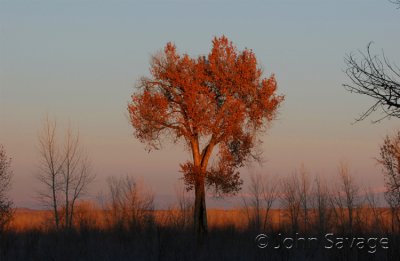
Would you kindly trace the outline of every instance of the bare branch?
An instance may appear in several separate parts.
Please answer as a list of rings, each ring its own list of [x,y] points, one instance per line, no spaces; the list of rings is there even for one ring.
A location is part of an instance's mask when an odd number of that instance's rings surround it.
[[[301,191],[300,184],[296,171],[293,174],[286,177],[282,180],[281,185],[281,199],[282,207],[285,209],[290,221],[291,228],[292,232],[297,232],[299,227],[299,219],[301,204]]]
[[[329,202],[330,200],[328,187],[326,181],[319,176],[317,176],[314,181],[313,196],[313,205],[314,209],[316,212],[317,220],[318,224],[317,225],[318,231],[322,234],[327,231],[329,222],[330,212],[328,209]]]
[[[400,117],[400,70],[396,65],[391,63],[382,51],[381,57],[371,54],[370,48],[372,43],[368,43],[366,53],[359,51],[359,56],[352,54],[350,54],[345,57],[345,61],[347,68],[345,72],[352,83],[343,84],[344,88],[350,92],[365,95],[371,97],[375,100],[374,104],[356,119],[357,122],[363,120],[379,109],[383,112],[384,116],[373,122],[378,122],[389,117]]]
[[[257,230],[261,229],[266,230],[270,224],[271,220],[270,213],[271,208],[277,197],[277,184],[276,179],[268,175],[252,174],[250,176],[250,183],[247,190],[248,196],[242,195],[243,204],[247,215],[249,228],[250,227]]]
[[[109,219],[110,225],[127,229],[136,229],[143,228],[146,222],[153,218],[152,213],[154,206],[154,196],[153,192],[140,183],[136,182],[132,176],[126,176],[119,178],[111,177],[107,180],[108,184],[110,201],[108,207],[110,215]]]
[[[47,206],[51,206],[54,216],[55,225],[57,229],[61,224],[61,209],[64,215],[63,222],[64,228],[71,228],[73,224],[74,208],[76,202],[85,192],[90,183],[94,180],[94,176],[91,172],[88,158],[83,149],[79,137],[79,133],[73,131],[70,126],[67,130],[63,144],[58,141],[56,120],[52,121],[47,118],[44,123],[43,129],[39,136],[39,151],[41,158],[41,164],[39,167],[40,173],[36,176],[43,186],[42,191],[39,191],[39,199]]]
[[[63,161],[60,150],[58,146],[56,134],[57,127],[56,120],[52,121],[47,117],[46,117],[41,131],[38,137],[39,143],[39,153],[41,157],[40,171],[36,178],[44,185],[43,191],[39,191],[39,200],[46,203],[44,205],[51,206],[54,217],[55,227],[58,228],[60,223],[59,212],[59,200],[60,178]]]

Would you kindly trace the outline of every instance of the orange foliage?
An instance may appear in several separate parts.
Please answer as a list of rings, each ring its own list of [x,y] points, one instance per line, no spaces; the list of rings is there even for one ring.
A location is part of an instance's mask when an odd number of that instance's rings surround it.
[[[132,101],[128,106],[131,122],[135,130],[135,136],[151,148],[157,149],[161,143],[161,138],[166,135],[172,137],[174,141],[184,140],[193,154],[193,161],[181,165],[186,183],[189,189],[199,186],[204,186],[204,177],[208,186],[214,186],[217,192],[228,193],[237,191],[242,183],[238,173],[234,171],[243,165],[246,159],[250,156],[256,140],[256,134],[264,128],[266,123],[274,119],[278,106],[283,100],[283,96],[276,95],[277,85],[274,76],[263,78],[254,53],[248,49],[240,51],[224,36],[212,40],[213,47],[208,56],[201,56],[193,58],[186,54],[182,55],[178,53],[174,44],[170,43],[166,45],[162,54],[153,57],[150,68],[151,78],[144,77],[140,80],[139,91],[132,95]],[[218,162],[213,166],[208,168],[208,162],[214,147],[218,147]]]

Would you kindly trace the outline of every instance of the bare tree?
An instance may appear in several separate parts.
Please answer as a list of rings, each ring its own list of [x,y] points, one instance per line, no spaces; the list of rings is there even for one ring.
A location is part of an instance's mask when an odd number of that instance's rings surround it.
[[[322,234],[327,231],[328,227],[329,217],[329,196],[328,187],[325,180],[322,180],[320,176],[317,176],[314,181],[313,192],[313,208],[316,212],[317,226],[317,230]]]
[[[342,185],[342,190],[344,191],[345,197],[345,205],[347,209],[349,226],[350,232],[352,232],[353,226],[353,216],[354,210],[357,206],[357,198],[359,189],[357,185],[355,183],[352,176],[350,174],[347,165],[343,164],[341,164],[339,168],[339,174],[341,179]]]
[[[85,193],[88,186],[94,179],[95,175],[92,175],[88,158],[81,147],[79,136],[79,133],[74,134],[70,126],[66,134],[63,152],[64,158],[61,171],[62,173],[62,184],[61,188],[64,198],[64,211],[65,225],[67,228],[71,228],[73,223],[74,211],[76,200]]]
[[[245,196],[242,196],[243,201],[247,215],[248,220],[251,227],[255,229],[259,229],[261,224],[261,212],[263,189],[263,183],[261,174],[256,175],[252,174],[250,177],[250,184],[248,187],[249,197],[251,197],[247,200]]]
[[[118,178],[112,177],[108,178],[108,183],[110,202],[109,208],[111,216],[111,225],[125,229],[132,229],[140,227],[153,218],[154,202],[154,194],[149,190],[145,188],[143,184],[139,184],[130,176]]]
[[[353,232],[354,219],[355,213],[356,208],[359,206],[358,201],[359,192],[359,188],[356,184],[352,176],[350,175],[348,166],[344,163],[341,163],[338,168],[339,183],[335,193],[332,197],[332,206],[335,212],[336,212],[336,216],[341,218],[343,229],[346,229],[349,233]],[[337,214],[337,211],[340,211],[340,214]]]
[[[11,219],[13,214],[12,207],[12,202],[7,198],[6,194],[9,189],[11,185],[11,179],[12,175],[11,166],[11,158],[7,157],[4,147],[0,143],[0,234],[1,234]]]
[[[307,231],[308,227],[309,220],[308,216],[310,200],[310,180],[309,175],[304,165],[302,165],[299,170],[300,174],[300,198],[302,213],[303,214],[304,228],[303,226],[304,231]]]
[[[376,122],[388,117],[400,117],[400,69],[396,65],[391,63],[382,51],[381,57],[371,54],[370,49],[371,43],[369,43],[367,47],[367,53],[359,52],[360,58],[353,54],[350,54],[345,57],[345,62],[347,66],[345,72],[350,79],[351,83],[342,85],[350,92],[368,96],[374,99],[373,105],[360,116],[357,121],[363,120],[379,108],[383,111],[384,116],[374,122]]]
[[[277,183],[273,179],[263,175],[259,174],[250,174],[250,183],[248,189],[249,197],[243,196],[242,197],[248,221],[250,226],[255,229],[262,229],[267,230],[268,222],[270,218],[269,214],[273,204],[276,199],[277,195]]]
[[[264,217],[263,225],[263,229],[266,230],[270,219],[270,215],[269,214],[274,202],[277,198],[278,192],[278,184],[277,179],[269,177],[265,179],[264,178],[263,189],[263,199],[265,212]]]
[[[329,200],[329,205],[333,215],[333,227],[335,227],[338,231],[340,228],[341,232],[345,232],[345,219],[346,219],[344,211],[345,207],[344,205],[343,194],[338,184],[334,184],[336,185],[328,192],[330,193],[328,198]]]
[[[61,172],[63,161],[59,146],[57,142],[56,131],[57,126],[56,121],[52,121],[46,116],[42,130],[38,137],[39,141],[39,147],[40,159],[39,172],[37,176],[38,179],[45,188],[39,192],[40,198],[46,205],[52,208],[56,228],[58,229],[60,225],[59,210],[59,195]]]
[[[368,214],[370,219],[373,218],[369,227],[373,229],[375,233],[378,232],[383,232],[383,228],[384,222],[383,223],[382,213],[379,208],[378,205],[378,199],[376,195],[377,194],[373,192],[371,188],[369,188],[369,189],[365,191],[365,199],[367,203],[368,207]]]
[[[298,231],[299,223],[299,217],[301,205],[300,184],[296,173],[295,171],[292,175],[288,176],[282,180],[281,187],[281,202],[284,209],[286,210],[289,217],[292,232]]]
[[[39,173],[38,178],[44,187],[39,194],[43,202],[53,210],[56,229],[60,227],[62,221],[65,228],[71,228],[73,223],[74,207],[77,199],[84,195],[90,183],[94,180],[94,176],[90,170],[90,165],[87,156],[84,152],[79,139],[79,134],[72,131],[71,127],[68,127],[62,147],[58,139],[57,132],[57,127],[56,120],[52,121],[46,118],[42,131],[39,136],[39,150],[41,158]],[[63,220],[61,218],[62,214]]]
[[[182,183],[180,183],[175,186],[175,193],[177,198],[179,210],[179,218],[180,222],[179,222],[182,228],[186,228],[192,225],[193,218],[194,203],[194,199],[189,193]]]
[[[377,161],[383,166],[383,175],[384,175],[386,191],[385,192],[385,198],[390,207],[392,215],[392,230],[396,229],[395,228],[395,224],[396,222],[398,227],[400,223],[400,158],[400,130],[392,137],[386,136],[383,143],[380,148],[380,157]]]
[[[360,57],[358,58],[355,54],[350,54],[345,57],[345,61],[347,68],[345,72],[350,79],[351,83],[343,85],[348,91],[372,97],[374,101],[373,105],[362,114],[360,116],[357,121],[363,120],[379,108],[383,111],[384,116],[374,122],[378,122],[385,118],[393,116],[399,118],[400,116],[400,71],[399,67],[391,63],[382,50],[381,58],[377,55],[372,55],[370,51],[371,42],[367,45],[367,49],[366,53],[359,51]],[[400,9],[400,0],[388,0],[392,3],[396,4]]]
[[[176,202],[168,206],[167,211],[161,212],[159,224],[167,225],[171,225],[176,228],[183,230],[193,227],[193,220],[194,202],[194,198],[191,194],[185,187],[184,183],[181,178],[175,185],[174,187],[176,199]]]

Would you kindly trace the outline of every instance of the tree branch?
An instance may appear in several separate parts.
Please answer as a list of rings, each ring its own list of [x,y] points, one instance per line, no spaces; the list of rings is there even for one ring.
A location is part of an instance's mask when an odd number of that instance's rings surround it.
[[[382,58],[376,55],[372,55],[370,51],[371,42],[367,46],[367,52],[365,53],[359,52],[361,56],[358,60],[358,57],[352,54],[347,55],[345,62],[347,66],[345,72],[351,81],[349,84],[343,84],[344,88],[350,92],[365,95],[375,99],[375,103],[360,116],[356,121],[360,121],[371,115],[375,111],[380,107],[385,116],[373,122],[378,122],[387,117],[400,117],[400,69],[389,61],[382,51]]]

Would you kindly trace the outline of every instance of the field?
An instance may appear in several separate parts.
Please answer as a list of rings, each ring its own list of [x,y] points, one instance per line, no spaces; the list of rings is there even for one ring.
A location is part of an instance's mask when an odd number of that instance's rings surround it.
[[[15,209],[14,217],[10,224],[10,230],[17,232],[24,232],[34,230],[46,230],[51,222],[52,216],[52,212],[43,210],[19,209]],[[242,210],[228,210],[210,209],[208,212],[208,220],[210,228],[220,228],[226,226],[231,226],[237,229],[245,229],[247,224],[246,213]],[[78,207],[77,216],[77,225],[85,223],[97,229],[103,229],[107,228],[106,216],[103,210],[91,209],[89,204],[85,204]],[[178,210],[154,210],[154,216],[157,224],[161,226],[172,225],[165,222],[169,219],[172,223],[171,217],[176,217],[180,214]],[[278,220],[279,210],[273,210],[271,214],[274,220]]]
[[[381,248],[375,240],[373,244],[365,244],[364,248],[350,247],[345,240],[343,249],[334,245],[333,249],[325,249],[327,241],[316,244],[306,244],[298,238],[303,237],[307,238],[313,236],[323,238],[321,233],[315,229],[315,217],[310,215],[309,227],[307,231],[300,225],[296,234],[291,231],[290,220],[286,212],[279,209],[270,210],[267,225],[256,228],[254,217],[254,212],[244,209],[221,210],[217,209],[208,210],[209,233],[206,241],[200,248],[195,242],[192,231],[191,216],[177,209],[163,210],[155,210],[140,221],[127,225],[122,222],[115,222],[108,211],[102,210],[87,202],[78,204],[73,229],[56,231],[53,226],[51,211],[20,209],[15,210],[13,219],[7,231],[2,237],[0,243],[0,260],[163,260],[349,260],[397,260],[399,238],[396,233],[390,233],[390,209],[382,208],[378,210],[383,223],[380,231],[373,227],[373,216],[368,209],[357,210],[356,237],[377,238],[389,237],[388,249]],[[256,235],[263,233],[269,236],[270,244],[267,248],[257,248]],[[341,235],[350,237],[351,235],[339,229],[324,231]],[[291,246],[283,242],[283,236],[295,238],[295,243]],[[279,249],[274,249],[278,244],[282,244]],[[261,216],[266,214],[261,210]]]

